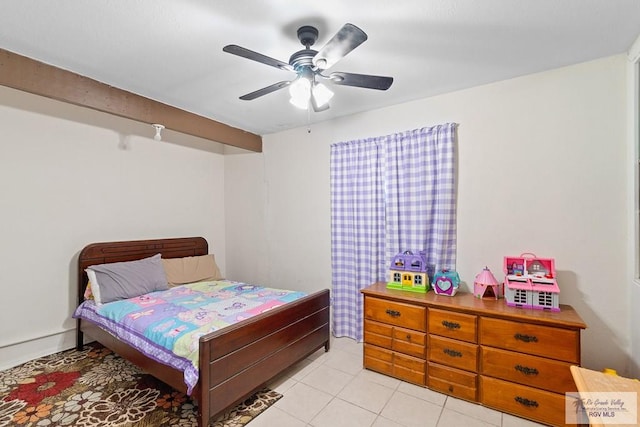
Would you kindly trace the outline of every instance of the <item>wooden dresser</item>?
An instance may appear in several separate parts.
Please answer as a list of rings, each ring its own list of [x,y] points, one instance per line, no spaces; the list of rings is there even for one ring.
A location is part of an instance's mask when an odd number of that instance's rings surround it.
[[[564,426],[565,392],[577,390],[569,366],[580,364],[580,332],[586,325],[572,307],[562,304],[560,312],[516,308],[507,306],[504,300],[479,299],[468,293],[460,293],[450,297],[429,292],[425,294],[386,289],[386,283],[378,282],[363,290],[364,298],[364,367],[376,371],[447,394],[549,425]]]

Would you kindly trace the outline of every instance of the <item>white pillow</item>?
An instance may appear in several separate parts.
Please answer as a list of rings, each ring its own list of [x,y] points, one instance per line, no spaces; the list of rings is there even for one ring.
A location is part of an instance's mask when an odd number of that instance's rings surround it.
[[[99,284],[97,278],[95,271],[88,267],[85,271],[91,284],[91,291],[93,295],[95,303],[98,305],[102,304]]]

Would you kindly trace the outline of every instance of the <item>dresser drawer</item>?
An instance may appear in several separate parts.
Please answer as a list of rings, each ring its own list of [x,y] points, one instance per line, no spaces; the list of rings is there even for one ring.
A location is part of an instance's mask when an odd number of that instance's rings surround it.
[[[454,382],[441,379],[437,377],[433,377],[429,376],[427,385],[431,389],[462,399],[475,402],[477,401],[477,389],[475,388],[467,387]]]
[[[364,342],[391,349],[393,337],[393,326],[386,324],[369,320],[364,320]]]
[[[426,333],[411,330],[398,327],[393,327],[393,336],[392,349],[396,351],[411,355],[422,359],[426,359]]]
[[[371,320],[364,320],[364,342],[411,355],[419,358],[426,359],[426,333],[398,327]]]
[[[480,321],[480,344],[495,347],[556,359],[579,364],[579,331],[575,331],[539,325],[482,317]]]
[[[556,426],[565,426],[565,395],[553,393],[480,375],[480,402],[484,405],[506,412]]]
[[[380,348],[366,343],[364,345],[364,351],[363,364],[365,368],[369,369],[389,375],[393,375],[393,352],[389,350]]]
[[[365,343],[364,350],[363,364],[365,368],[423,386],[426,384],[426,360],[413,357]]]
[[[365,297],[364,308],[365,319],[375,320],[393,325],[426,332],[426,308],[424,307],[371,297]]]
[[[482,374],[539,388],[558,393],[573,392],[578,391],[570,371],[570,363],[553,360],[519,353],[481,346],[480,370]]]
[[[431,362],[429,362],[427,370],[429,378],[436,378],[440,380],[461,385],[468,388],[477,389],[477,374],[446,366]]]
[[[422,386],[426,386],[426,370],[427,366],[425,360],[409,356],[394,351],[393,356],[393,376],[403,380],[417,384]]]
[[[433,335],[429,335],[429,345],[428,349],[430,361],[441,363],[445,365],[470,371],[477,371],[478,345]]]
[[[429,333],[475,343],[477,342],[477,316],[435,309],[429,309],[428,314],[428,321]]]

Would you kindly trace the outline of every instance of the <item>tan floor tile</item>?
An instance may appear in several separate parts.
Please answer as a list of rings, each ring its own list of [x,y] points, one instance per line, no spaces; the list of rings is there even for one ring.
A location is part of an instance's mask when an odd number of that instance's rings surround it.
[[[285,375],[280,375],[267,383],[266,386],[271,389],[281,394],[283,394],[290,388],[298,382],[292,378]]]
[[[303,427],[307,426],[307,423],[294,417],[286,412],[275,406],[272,406],[255,418],[250,423],[250,427],[271,427],[275,426],[282,427]]]
[[[392,389],[397,389],[402,382],[396,378],[386,375],[367,369],[364,369],[358,373],[357,377],[360,377],[372,382],[379,384]]]
[[[502,422],[502,413],[493,409],[473,403],[452,397],[447,397],[447,400],[445,404],[445,408],[485,422],[495,426],[501,426]]]
[[[396,391],[392,396],[380,415],[404,426],[411,427],[435,427],[443,407],[412,396]]]
[[[340,399],[335,398],[311,421],[310,425],[314,427],[370,427],[376,419],[376,414]]]
[[[447,409],[444,409],[437,424],[437,427],[462,427],[460,426],[469,427],[494,427],[494,425],[483,421],[479,419],[471,417],[455,411]]]
[[[404,427],[404,426],[381,416],[378,416],[375,421],[372,427]]]
[[[435,404],[440,406],[444,406],[447,396],[443,394],[427,388],[405,382],[401,382],[397,389],[398,391],[418,398]]]
[[[324,364],[347,373],[353,375],[357,375],[363,368],[361,356],[338,349],[334,349],[329,352]]]
[[[363,376],[358,375],[342,389],[338,396],[340,398],[372,412],[379,414],[395,391],[392,389],[368,380]]]
[[[304,377],[300,381],[310,386],[335,396],[353,379],[353,376],[326,365],[321,365],[315,369]]]
[[[287,391],[281,399],[274,404],[274,406],[303,421],[310,422],[329,402],[333,397],[327,393],[321,391],[302,383],[297,383]]]
[[[347,337],[343,337],[339,338],[335,338],[331,343],[331,349],[338,349],[353,354],[362,356],[363,350],[363,344],[359,343],[355,340]]]

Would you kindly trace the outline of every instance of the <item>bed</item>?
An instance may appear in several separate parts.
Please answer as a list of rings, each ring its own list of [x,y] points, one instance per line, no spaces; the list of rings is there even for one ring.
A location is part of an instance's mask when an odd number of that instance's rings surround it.
[[[207,426],[211,417],[217,416],[263,387],[265,383],[297,362],[323,347],[329,351],[329,291],[325,289],[200,337],[198,344],[198,380],[190,395],[199,403],[198,424],[202,427]],[[85,269],[93,265],[139,260],[159,254],[164,258],[177,258],[203,256],[209,253],[207,241],[201,237],[178,238],[94,243],[83,248],[78,257],[78,305],[84,302],[88,279]],[[77,350],[82,349],[85,340],[84,335],[100,343],[155,377],[182,392],[187,392],[183,372],[159,362],[117,338],[91,321],[77,319]]]

